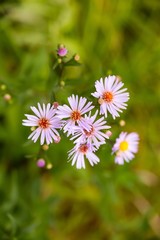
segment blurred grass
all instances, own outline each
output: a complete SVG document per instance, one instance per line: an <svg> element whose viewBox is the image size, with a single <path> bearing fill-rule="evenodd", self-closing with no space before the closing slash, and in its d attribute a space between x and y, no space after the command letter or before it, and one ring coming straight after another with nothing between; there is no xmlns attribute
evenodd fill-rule
<svg viewBox="0 0 160 240"><path fill-rule="evenodd" d="M110 239L114 240L133 239L160 239L160 204L159 200L160 174L160 145L159 138L160 126L159 122L160 90L160 35L159 30L160 14L160 0L145 1L131 0L92 0L85 1L65 0L23 0L9 1L5 0L0 3L0 83L1 87L0 116L0 148L1 152L0 165L0 240L48 240L52 239L63 240L88 239L97 240ZM30 130L21 125L24 114L29 112L30 105L35 105L39 102L48 102L52 94L51 90L57 80L57 75L50 72L51 64L55 59L57 44L62 42L69 50L69 57L78 52L82 65L78 67L66 67L62 77L66 85L56 90L56 99L61 103L66 102L68 96L74 92L93 100L90 95L94 88L94 81L105 76L109 73L121 76L131 95L128 108L112 126L114 140L120 131L137 131L140 135L140 147L139 152L131 163L120 166L114 165L114 158L110 155L111 147L108 143L98 151L101 161L94 169L88 163L86 170L77 170L67 162L67 152L73 145L63 136L61 143L51 146L44 156L54 165L51 170L37 170L35 158L39 150L39 143L35 144L26 140ZM4 96L7 92L12 96L12 100L8 102L4 100ZM125 127L118 126L119 119L125 119L126 123ZM112 123L110 118L107 123Z"/></svg>

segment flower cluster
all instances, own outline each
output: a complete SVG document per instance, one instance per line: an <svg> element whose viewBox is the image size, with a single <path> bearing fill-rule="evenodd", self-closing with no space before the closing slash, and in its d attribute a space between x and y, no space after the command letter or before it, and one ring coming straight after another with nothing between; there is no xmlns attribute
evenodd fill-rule
<svg viewBox="0 0 160 240"><path fill-rule="evenodd" d="M106 140L108 140L111 134L111 133L108 129L112 128L107 123L106 119L109 113L112 115L113 119L120 116L119 114L127 107L127 102L129 99L129 94L126 88L122 88L124 84L115 76L109 76L95 82L95 92L90 94L94 97L98 99L98 103L101 108L94 111L95 107L92 102L88 101L85 97L80 97L77 95L72 94L72 96L68 97L68 105L49 104L41 106L38 102L38 108L32 106L31 109L35 115L30 115L26 114L27 120L23 120L23 125L27 126L34 127L33 132L27 137L35 142L40 136L40 144L42 145L46 142L47 146L54 141L56 143L60 141L60 136L58 130L63 131L73 142L74 146L68 153L68 158L73 166L75 163L77 169L85 168L85 160L87 159L91 166L97 164L100 160L96 154L101 145L106 144ZM114 163L123 164L125 160L127 162L133 159L134 155L138 150L139 137L137 133L133 133L127 134L126 132L122 132L114 144L111 152L116 154Z"/></svg>
<svg viewBox="0 0 160 240"><path fill-rule="evenodd" d="M84 161L85 156L89 161L92 166L99 162L99 158L93 153L99 148L101 144L105 144L105 139L109 137L101 131L110 128L106 123L106 121L104 121L104 117L99 118L101 119L96 120L97 115L98 111L91 117L91 111L94 107L91 102L87 102L88 99L72 95L68 100L70 106L65 105L59 106L57 111L57 115L61 120L66 118L63 128L64 132L67 132L67 136L71 135L71 140L74 140L75 145L73 149L69 151L69 157L72 161L72 165L76 164L76 168L85 168L85 159Z"/></svg>

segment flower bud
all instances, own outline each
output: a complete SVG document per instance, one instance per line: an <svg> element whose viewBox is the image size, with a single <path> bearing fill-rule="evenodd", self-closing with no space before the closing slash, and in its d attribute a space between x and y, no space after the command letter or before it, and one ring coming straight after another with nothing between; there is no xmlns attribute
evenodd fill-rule
<svg viewBox="0 0 160 240"><path fill-rule="evenodd" d="M50 163L48 163L46 167L48 169L52 169L53 165Z"/></svg>
<svg viewBox="0 0 160 240"><path fill-rule="evenodd" d="M61 139L61 137L60 136L56 136L56 139L54 141L55 143L59 143Z"/></svg>
<svg viewBox="0 0 160 240"><path fill-rule="evenodd" d="M63 81L64 80L60 81L60 86L63 87L65 86L65 82Z"/></svg>
<svg viewBox="0 0 160 240"><path fill-rule="evenodd" d="M0 87L2 91L3 89L3 91L7 89L5 88L7 88L5 84L2 84Z"/></svg>
<svg viewBox="0 0 160 240"><path fill-rule="evenodd" d="M104 101L101 97L100 99L99 97L98 102L100 105L103 104Z"/></svg>
<svg viewBox="0 0 160 240"><path fill-rule="evenodd" d="M6 94L3 96L4 100L8 102L12 99L11 95L7 93L8 94Z"/></svg>
<svg viewBox="0 0 160 240"><path fill-rule="evenodd" d="M41 158L42 159L38 159L37 161L37 165L39 168L43 168L45 165L45 160Z"/></svg>
<svg viewBox="0 0 160 240"><path fill-rule="evenodd" d="M121 127L125 126L126 122L124 120L120 120L119 124Z"/></svg>
<svg viewBox="0 0 160 240"><path fill-rule="evenodd" d="M53 106L56 110L58 108L59 104L58 102L53 102Z"/></svg>
<svg viewBox="0 0 160 240"><path fill-rule="evenodd" d="M109 138L112 134L113 133L109 130L108 131L107 129L106 134Z"/></svg>
<svg viewBox="0 0 160 240"><path fill-rule="evenodd" d="M62 61L62 59L60 58L58 58L58 63L59 65Z"/></svg>
<svg viewBox="0 0 160 240"><path fill-rule="evenodd" d="M43 150L46 151L50 148L49 147L47 144L44 144L42 147Z"/></svg>
<svg viewBox="0 0 160 240"><path fill-rule="evenodd" d="M31 127L31 131L33 131L37 128L34 126L33 126Z"/></svg>
<svg viewBox="0 0 160 240"><path fill-rule="evenodd" d="M77 53L74 57L75 62L76 61L79 61L80 59L80 57Z"/></svg>
<svg viewBox="0 0 160 240"><path fill-rule="evenodd" d="M116 76L116 78L118 81L122 81L122 80L121 76Z"/></svg>
<svg viewBox="0 0 160 240"><path fill-rule="evenodd" d="M63 57L65 57L67 55L68 51L65 47L61 44L58 49L57 52L58 56Z"/></svg>

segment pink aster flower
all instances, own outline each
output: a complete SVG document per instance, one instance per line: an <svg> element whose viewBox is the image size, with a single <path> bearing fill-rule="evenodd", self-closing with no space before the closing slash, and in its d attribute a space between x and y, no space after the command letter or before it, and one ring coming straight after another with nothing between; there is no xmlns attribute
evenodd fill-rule
<svg viewBox="0 0 160 240"><path fill-rule="evenodd" d="M139 140L139 136L138 134L133 132L128 134L127 132L121 132L118 138L117 138L115 143L112 149L112 153L116 153L115 162L115 163L120 164L124 164L124 161L128 162L134 158L134 154L137 153L138 149Z"/></svg>
<svg viewBox="0 0 160 240"><path fill-rule="evenodd" d="M94 152L96 149L94 146L88 143L83 143L85 144L76 144L74 148L69 151L69 157L71 161L72 159L72 167L76 162L76 168L78 169L85 168L85 157L86 157L91 165L92 166L100 161L98 157L94 154Z"/></svg>
<svg viewBox="0 0 160 240"><path fill-rule="evenodd" d="M106 121L104 121L104 117L100 117L102 118L96 120L97 115L98 113L98 109L95 114L92 117L91 115L91 111L88 116L85 116L86 121L88 121L91 127L92 128L88 131L85 129L81 127L77 127L75 130L74 136L71 139L71 140L76 139L74 142L75 143L84 143L86 142L92 144L97 147L98 149L101 144L105 144L106 143L105 141L106 137L108 140L109 136L105 133L104 134L103 130L111 128L109 127L111 126L106 125Z"/></svg>
<svg viewBox="0 0 160 240"><path fill-rule="evenodd" d="M65 104L62 106L58 106L57 115L60 119L66 119L64 125L63 130L64 128L64 132L68 132L68 137L70 134L74 134L75 128L75 126L79 126L89 131L91 128L90 124L86 120L83 116L84 114L88 112L95 107L93 105L92 107L92 102L88 102L87 104L87 99L82 97L79 98L76 94L76 96L72 94L72 96L68 97L68 101L70 106L68 106Z"/></svg>
<svg viewBox="0 0 160 240"><path fill-rule="evenodd" d="M122 88L124 84L118 79L117 80L116 76L109 76L104 79L104 82L102 78L98 81L98 79L95 84L96 92L92 93L92 96L98 98L98 102L100 105L100 114L104 114L106 118L107 116L107 112L109 112L115 120L116 117L119 117L119 112L122 112L122 109L126 109L127 104L125 103L128 101L129 97L129 93L125 91L127 90L126 88L122 89L120 88Z"/></svg>
<svg viewBox="0 0 160 240"><path fill-rule="evenodd" d="M49 102L46 107L44 103L42 108L38 102L38 108L34 107L31 107L31 109L34 113L36 115L32 115L26 114L25 115L27 118L27 120L23 120L23 121L22 125L32 127L36 127L36 129L29 135L28 139L32 139L35 143L40 136L40 144L43 145L46 140L47 145L48 144L52 143L54 141L52 140L57 141L57 136L59 136L59 134L57 130L55 129L60 129L61 127L61 123L60 119L56 117L56 111L57 111Z"/></svg>

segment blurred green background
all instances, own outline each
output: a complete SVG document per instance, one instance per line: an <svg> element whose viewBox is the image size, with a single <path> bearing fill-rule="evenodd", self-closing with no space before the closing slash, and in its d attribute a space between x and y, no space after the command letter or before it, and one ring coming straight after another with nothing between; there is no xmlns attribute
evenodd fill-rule
<svg viewBox="0 0 160 240"><path fill-rule="evenodd" d="M0 146L0 240L77 240L81 239L92 240L154 239L160 239L160 143L159 139L160 127L160 44L160 0L154 0L55 0L3 0L0 4ZM49 149L40 156L53 165L53 169L38 169L35 160L39 151L39 141L35 144L27 139L31 129L22 126L22 120L25 113L31 113L30 106L49 101L54 92L54 97L62 104L67 101L67 97L73 93L81 95L93 100L90 93L94 91L94 81L109 74L120 75L130 93L130 98L127 109L116 122L109 118L108 122L112 127L113 135L110 139L115 140L121 131L138 132L140 136L140 145L138 153L133 161L123 166L114 165L114 156L111 156L111 147L108 143L97 152L101 160L99 164L93 167L88 164L85 170L78 170L67 162L67 151L72 148L72 143L63 135L60 144L52 144ZM69 66L65 68L60 80L52 68L56 61L56 51L58 43L63 43L69 49L68 58L77 53L80 57L81 66ZM127 122L123 128L118 124L122 118ZM60 81L66 85L55 88L56 82ZM10 94L11 99L6 98L6 94Z"/></svg>

